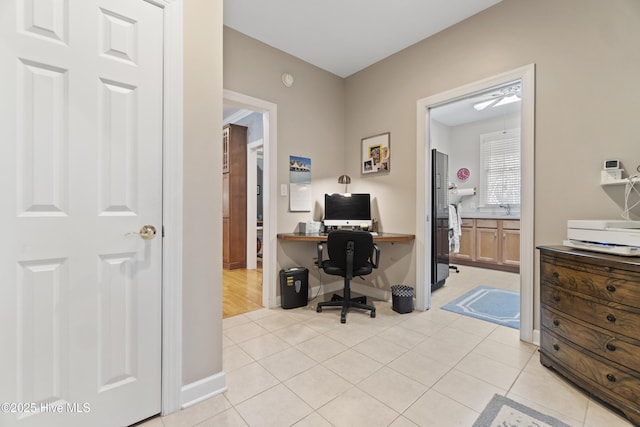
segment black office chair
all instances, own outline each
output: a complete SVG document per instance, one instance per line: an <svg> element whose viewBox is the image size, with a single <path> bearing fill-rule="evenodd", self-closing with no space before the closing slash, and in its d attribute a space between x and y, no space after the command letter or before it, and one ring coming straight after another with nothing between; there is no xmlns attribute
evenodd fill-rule
<svg viewBox="0 0 640 427"><path fill-rule="evenodd" d="M378 268L380 253L378 246L374 244L372 236L369 232L345 230L338 230L329 233L326 245L329 259L323 261L323 251L324 243L318 243L318 265L325 273L344 277L344 285L343 296L334 295L330 301L318 303L316 311L321 312L323 307L342 307L341 318L341 323L345 323L348 310L352 307L371 311L370 316L375 319L376 314L375 307L366 304L366 297L351 298L350 282L353 277L366 275L371 273L373 268Z"/></svg>

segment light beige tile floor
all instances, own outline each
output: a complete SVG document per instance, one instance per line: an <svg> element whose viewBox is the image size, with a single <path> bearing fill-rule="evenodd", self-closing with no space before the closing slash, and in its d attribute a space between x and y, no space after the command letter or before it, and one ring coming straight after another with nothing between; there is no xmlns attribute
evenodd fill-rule
<svg viewBox="0 0 640 427"><path fill-rule="evenodd" d="M626 420L541 365L536 346L519 341L519 331L445 311L438 308L479 284L514 290L519 290L519 275L461 266L459 274L452 273L445 286L432 294L432 309L425 312L398 314L392 310L390 302L376 301L377 318L356 310L347 314L347 324L341 324L339 311L328 309L316 314L314 300L307 307L289 310L263 309L223 320L223 358L228 390L224 393L168 416L149 420L143 427L310 426L403 426L471 426L495 392L556 417L574 427L604 427L631 426Z"/></svg>

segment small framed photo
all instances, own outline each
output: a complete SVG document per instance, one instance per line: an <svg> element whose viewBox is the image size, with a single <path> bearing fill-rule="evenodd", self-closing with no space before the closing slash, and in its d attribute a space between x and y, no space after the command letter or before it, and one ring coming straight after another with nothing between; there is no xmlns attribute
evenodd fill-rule
<svg viewBox="0 0 640 427"><path fill-rule="evenodd" d="M365 138L362 139L362 147L361 170L362 174L381 173L388 173L390 170L390 132L385 133Z"/></svg>

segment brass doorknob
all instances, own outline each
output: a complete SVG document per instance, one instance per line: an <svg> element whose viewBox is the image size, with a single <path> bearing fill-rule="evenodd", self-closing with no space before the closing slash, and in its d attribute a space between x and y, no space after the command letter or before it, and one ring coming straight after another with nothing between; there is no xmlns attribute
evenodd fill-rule
<svg viewBox="0 0 640 427"><path fill-rule="evenodd" d="M139 232L139 235L142 239L149 240L154 238L156 234L156 228L152 225L143 225Z"/></svg>

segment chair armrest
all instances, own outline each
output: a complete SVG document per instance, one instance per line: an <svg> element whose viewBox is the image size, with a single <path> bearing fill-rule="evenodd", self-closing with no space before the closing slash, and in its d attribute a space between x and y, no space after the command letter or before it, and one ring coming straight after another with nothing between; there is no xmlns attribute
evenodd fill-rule
<svg viewBox="0 0 640 427"><path fill-rule="evenodd" d="M322 267L323 253L323 242L319 242L318 244L317 242L317 264L319 269L323 268Z"/></svg>
<svg viewBox="0 0 640 427"><path fill-rule="evenodd" d="M373 250L371 259L371 263L374 268L378 268L379 264L380 254L380 250L377 244L373 243Z"/></svg>

